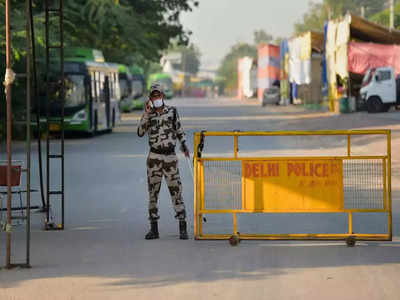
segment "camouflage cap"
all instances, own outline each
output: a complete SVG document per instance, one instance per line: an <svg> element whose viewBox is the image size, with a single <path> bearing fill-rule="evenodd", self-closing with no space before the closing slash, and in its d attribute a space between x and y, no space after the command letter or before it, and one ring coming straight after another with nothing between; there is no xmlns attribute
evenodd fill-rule
<svg viewBox="0 0 400 300"><path fill-rule="evenodd" d="M163 89L161 85L157 83L156 83L152 84L152 85L150 89L150 96L153 92L157 92L157 91L162 94L163 94Z"/></svg>

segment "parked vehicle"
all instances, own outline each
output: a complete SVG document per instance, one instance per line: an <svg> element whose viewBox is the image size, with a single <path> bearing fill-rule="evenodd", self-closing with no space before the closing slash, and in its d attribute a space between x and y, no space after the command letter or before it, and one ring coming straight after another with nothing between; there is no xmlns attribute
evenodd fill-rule
<svg viewBox="0 0 400 300"><path fill-rule="evenodd" d="M400 78L395 76L394 69L391 67L381 67L368 70L364 77L360 93L361 101L365 103L368 111L370 113L387 112L391 106L400 105Z"/></svg>
<svg viewBox="0 0 400 300"><path fill-rule="evenodd" d="M65 100L64 109L65 118L64 121L64 131L83 132L94 134L100 131L111 131L120 121L120 111L119 107L120 97L120 89L118 77L119 73L117 64L104 62L103 54L98 50L83 48L67 48L65 52L64 73ZM59 68L56 60L50 67L48 78L51 88L47 91L46 80L46 74L41 73L39 79L39 106L34 107L34 114L40 112L40 119L41 125L44 129L47 111L49 108L50 131L56 132L61 130L61 125L59 120L62 111L60 87L62 80L59 75L55 70ZM32 126L35 128L36 124Z"/></svg>
<svg viewBox="0 0 400 300"><path fill-rule="evenodd" d="M280 92L280 87L278 86L273 86L269 88L264 90L262 101L262 106L269 104L279 105L281 93Z"/></svg>
<svg viewBox="0 0 400 300"><path fill-rule="evenodd" d="M119 81L121 93L120 109L124 112L129 112L136 109L143 109L145 101L144 96L145 85L144 78L142 74L132 74L126 65L119 64Z"/></svg>
<svg viewBox="0 0 400 300"><path fill-rule="evenodd" d="M150 89L151 85L155 83L161 84L163 88L164 93L166 99L170 99L173 98L174 94L173 87L173 82L171 76L167 74L163 73L154 73L149 76L147 84L148 84L147 88Z"/></svg>

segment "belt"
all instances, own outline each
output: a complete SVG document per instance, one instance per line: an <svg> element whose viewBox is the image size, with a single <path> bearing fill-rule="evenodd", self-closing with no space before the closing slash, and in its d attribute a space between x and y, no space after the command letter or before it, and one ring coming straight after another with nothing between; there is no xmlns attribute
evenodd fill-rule
<svg viewBox="0 0 400 300"><path fill-rule="evenodd" d="M151 146L150 151L151 152L156 154L165 155L171 155L175 154L175 148L152 148Z"/></svg>

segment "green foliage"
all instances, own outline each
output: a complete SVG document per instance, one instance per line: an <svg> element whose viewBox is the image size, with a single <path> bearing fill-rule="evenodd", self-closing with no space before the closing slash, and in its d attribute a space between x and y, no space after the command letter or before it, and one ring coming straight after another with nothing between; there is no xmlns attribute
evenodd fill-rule
<svg viewBox="0 0 400 300"><path fill-rule="evenodd" d="M231 47L230 51L224 58L218 70L218 76L222 77L225 82L224 86L230 90L237 88L237 83L238 79L237 74L237 67L238 59L247 56L251 57L255 59L257 58L257 50L256 46L245 43L239 43Z"/></svg>
<svg viewBox="0 0 400 300"><path fill-rule="evenodd" d="M96 48L103 51L107 61L123 63L127 65L135 64L144 68L147 73L160 67L153 63L158 62L163 51L169 47L172 40L181 45L185 45L189 43L190 32L185 31L180 21L181 13L190 11L198 5L197 0L64 0L64 33L65 47L73 46L77 47ZM26 38L26 29L25 0L11 0L12 50L12 60L13 68L16 73L25 73ZM44 12L45 0L33 0L33 11L36 37L37 57L43 59L45 40ZM24 105L25 80L19 79L14 83L13 94L13 109L15 113L20 114ZM0 82L3 81L5 70L5 22L1 21L0 26ZM50 39L52 44L58 43L57 18L53 17L50 21L51 27ZM0 119L4 121L4 89L0 86ZM5 20L5 0L0 0L0 19ZM49 1L54 4L59 1Z"/></svg>
<svg viewBox="0 0 400 300"><path fill-rule="evenodd" d="M102 50L107 60L112 60L129 64L143 60L158 61L162 51L168 47L173 39L182 44L187 44L189 39L189 32L185 32L179 21L180 12L189 11L198 3L192 0L166 0L162 1L152 0L120 0L119 4L115 4L115 0L69 0L66 10L70 26L66 28L70 33L70 45L92 47Z"/></svg>
<svg viewBox="0 0 400 300"><path fill-rule="evenodd" d="M366 0L341 0L342 11L339 13L344 14L348 11L358 15L361 15L361 7L363 6L365 9L365 17L368 18L377 13L383 10L386 1ZM331 2L334 6L337 1L338 0L330 0L327 2Z"/></svg>
<svg viewBox="0 0 400 300"><path fill-rule="evenodd" d="M238 80L237 74L238 60L240 58L247 56L257 59L257 46L264 43L272 43L278 45L282 42L283 38L279 37L274 38L274 36L268 33L264 29L260 29L253 32L254 45L245 43L238 43L231 47L230 51L224 58L217 72L219 77L219 86L223 86L227 90L231 92L237 88Z"/></svg>
<svg viewBox="0 0 400 300"><path fill-rule="evenodd" d="M389 27L390 23L390 10L386 9L372 16L371 16L370 20L379 24L383 26ZM400 29L400 2L397 2L394 9L395 14L394 19L394 24L395 28Z"/></svg>
<svg viewBox="0 0 400 300"><path fill-rule="evenodd" d="M107 60L129 64L141 62L145 60L158 61L163 50L168 48L172 40L176 40L179 44L187 45L189 40L190 32L185 32L179 19L181 12L190 11L199 4L194 0L91 0L64 0L64 33L66 46L72 46L94 48L102 50ZM25 1L17 0L11 0L13 37L13 61L21 59L24 54L25 42ZM34 14L37 44L44 46L44 12L45 0L34 0ZM0 55L4 54L5 39L4 22L0 27ZM0 0L0 18L4 20L4 12L5 0ZM57 34L51 35L52 40L56 39ZM52 30L56 29L55 25Z"/></svg>
<svg viewBox="0 0 400 300"><path fill-rule="evenodd" d="M237 88L238 80L237 67L238 69L238 59L247 56L257 59L257 46L264 43L273 43L279 45L282 40L283 39L279 37L275 38L264 30L260 29L254 31L253 34L254 44L238 43L231 47L230 51L223 59L217 72L219 77L219 86L222 87L223 86L226 90L231 92Z"/></svg>
<svg viewBox="0 0 400 300"><path fill-rule="evenodd" d="M254 43L255 45L259 45L265 43L270 43L274 39L272 35L266 32L262 29L254 31L253 36L254 34Z"/></svg>
<svg viewBox="0 0 400 300"><path fill-rule="evenodd" d="M277 45L281 45L282 41L283 42L285 38L280 36L279 36L275 38L274 39L273 44Z"/></svg>
<svg viewBox="0 0 400 300"><path fill-rule="evenodd" d="M26 23L25 14L25 6L23 1L11 0L11 6L10 17L12 25L12 50L13 60L19 62L25 54L25 49L26 45L25 36ZM0 22L0 56L1 60L0 65L1 69L5 68L6 38L5 22ZM5 21L5 0L0 0L0 19Z"/></svg>
<svg viewBox="0 0 400 300"><path fill-rule="evenodd" d="M178 64L174 64L174 68L178 70L182 71L195 75L198 73L200 66L200 59L201 55L199 50L195 45L191 44L188 46L183 46L175 45L169 49L169 52L177 52L181 54L182 56L182 62Z"/></svg>
<svg viewBox="0 0 400 300"><path fill-rule="evenodd" d="M384 1L368 0L324 0L322 3L310 2L308 12L303 15L303 21L295 24L295 34L303 33L303 32L311 30L316 31L322 31L325 22L328 20L329 16L334 19L344 15L348 12L358 15L361 15L361 7L364 6L365 10L365 16L368 17L382 10L384 6Z"/></svg>
<svg viewBox="0 0 400 300"><path fill-rule="evenodd" d="M155 62L148 61L147 60L143 66L144 70L145 70L144 74L145 78L148 78L151 74L158 73L162 72L162 68L160 64Z"/></svg>
<svg viewBox="0 0 400 300"><path fill-rule="evenodd" d="M12 63L12 69L17 73L25 73L25 62L24 58L26 54L26 41L25 37L26 31L25 6L24 1L11 0L11 4L10 17L12 25L11 37L12 39L11 47ZM6 112L6 103L3 82L6 66L6 31L5 22L1 22L0 25L0 121L0 127L5 128ZM23 113L23 108L25 104L25 79L17 78L13 84L12 97L12 103L14 114L14 118L20 118L21 113ZM5 0L0 0L0 19L5 21Z"/></svg>
<svg viewBox="0 0 400 300"><path fill-rule="evenodd" d="M294 28L295 34L299 34L310 30L317 31L322 31L324 24L328 18L328 11L323 3L317 3L311 2L309 5L309 11L303 15L303 22L295 23Z"/></svg>

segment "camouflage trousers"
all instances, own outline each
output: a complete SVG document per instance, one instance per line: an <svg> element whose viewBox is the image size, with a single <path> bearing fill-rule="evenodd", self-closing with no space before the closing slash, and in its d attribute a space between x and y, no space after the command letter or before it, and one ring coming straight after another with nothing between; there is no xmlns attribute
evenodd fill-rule
<svg viewBox="0 0 400 300"><path fill-rule="evenodd" d="M172 203L176 214L175 217L180 220L185 220L186 216L186 212L184 202L182 196L182 186L179 173L178 164L178 160L175 154L171 155L163 155L152 153L150 153L147 160L147 174L149 198L149 220L154 221L159 219L158 210L158 197L163 177L165 178L171 197Z"/></svg>

